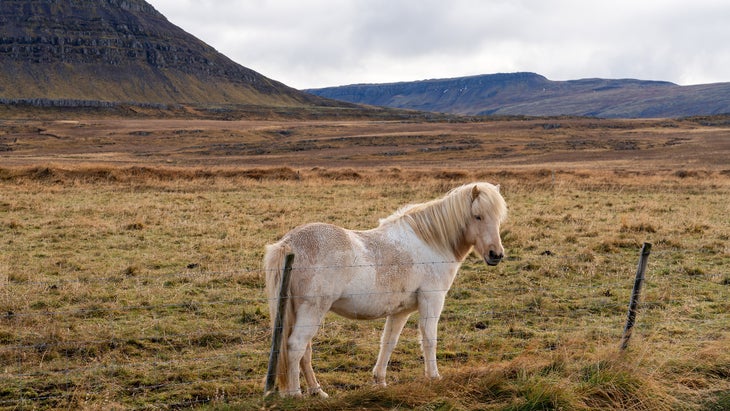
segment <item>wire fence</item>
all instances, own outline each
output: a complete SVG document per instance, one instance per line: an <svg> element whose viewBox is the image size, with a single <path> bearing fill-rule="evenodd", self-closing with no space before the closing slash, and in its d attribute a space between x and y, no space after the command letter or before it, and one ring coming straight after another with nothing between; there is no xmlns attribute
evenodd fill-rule
<svg viewBox="0 0 730 411"><path fill-rule="evenodd" d="M138 287L171 283L170 288L189 282L245 277L246 297L222 299L203 294L178 296L178 300L151 304L124 304L117 301L89 308L38 307L0 312L0 360L1 372L0 406L6 408L31 408L101 400L108 396L111 384L116 397L162 402L169 407L182 407L246 397L262 389L271 335L267 307L269 302L262 289L264 272L259 269L246 268L237 270L209 271L190 269L157 276L126 275L80 276L76 278L56 278L33 281L4 279L0 284L6 294L28 291L53 294L65 286L100 285L110 287ZM469 360L471 349L492 340L509 339L509 344L497 345L485 358L511 358L526 352L553 352L566 334L591 332L600 340L614 340L618 346L632 284L633 261L618 261L624 274L563 285L559 293L548 285L503 282L496 286L483 284L466 286L457 284L449 290L445 307L439 322L439 362L457 364ZM319 367L318 373L364 372L351 360L362 352L378 352L380 323L353 329L343 320L328 316L325 324L313 324L321 329L314 346L314 358L339 358ZM645 280L649 290L639 307L646 312L665 310L668 305L680 303L685 297L672 284L674 276L649 270ZM727 299L730 279L726 273L695 273L689 275L691 281L702 283L708 298ZM693 315L693 325L718 330L727 325L727 317ZM638 330L647 323L657 331L688 319L661 317L645 322L640 314ZM173 322L182 322L180 313L193 315L200 323L192 327L159 326L168 318ZM418 351L418 340L402 338L399 345L409 352ZM96 337L73 333L86 323L97 333ZM477 299L480 305L462 312L453 308ZM652 259L668 257L675 254L666 251L653 251ZM240 319L232 323L228 317L234 307ZM147 408L144 404L132 400L128 408ZM158 378L146 378L147 370L154 370ZM421 264L454 264L453 260ZM160 394L186 390L186 395ZM54 323L63 323L64 330L55 329ZM505 300L504 295L526 297ZM560 324L560 330L552 329L557 320ZM106 384L94 384L101 378Z"/></svg>

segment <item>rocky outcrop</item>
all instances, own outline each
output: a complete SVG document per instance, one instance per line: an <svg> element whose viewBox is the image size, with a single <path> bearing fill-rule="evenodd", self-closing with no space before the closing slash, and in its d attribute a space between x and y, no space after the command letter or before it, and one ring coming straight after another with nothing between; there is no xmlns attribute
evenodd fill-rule
<svg viewBox="0 0 730 411"><path fill-rule="evenodd" d="M48 99L44 98L24 99L12 99L0 98L0 104L19 106L48 107L66 107L89 108L114 108L123 105L127 105L145 108L152 108L166 110L174 108L180 108L182 107L167 104L157 103L131 102L119 102L109 101L87 100L63 99Z"/></svg>

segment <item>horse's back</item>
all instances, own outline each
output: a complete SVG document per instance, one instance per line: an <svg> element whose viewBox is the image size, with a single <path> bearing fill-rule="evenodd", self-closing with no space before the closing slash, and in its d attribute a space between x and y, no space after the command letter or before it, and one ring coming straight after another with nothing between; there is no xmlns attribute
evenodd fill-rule
<svg viewBox="0 0 730 411"><path fill-rule="evenodd" d="M310 223L295 228L288 232L277 244L287 246L295 256L294 266L320 266L334 256L343 256L352 253L353 246L351 237L348 230L331 224L323 223Z"/></svg>

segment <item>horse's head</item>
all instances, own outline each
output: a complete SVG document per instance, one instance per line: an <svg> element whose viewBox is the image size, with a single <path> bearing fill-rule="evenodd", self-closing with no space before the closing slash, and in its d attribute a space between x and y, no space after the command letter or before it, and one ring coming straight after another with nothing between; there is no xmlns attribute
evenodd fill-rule
<svg viewBox="0 0 730 411"><path fill-rule="evenodd" d="M504 255L504 249L501 242L500 233L500 225L507 216L507 206L499 191L499 185L494 185L487 183L476 183L471 190L471 215L465 233L467 242L473 245L475 250L483 257L487 265L496 266L502 259Z"/></svg>

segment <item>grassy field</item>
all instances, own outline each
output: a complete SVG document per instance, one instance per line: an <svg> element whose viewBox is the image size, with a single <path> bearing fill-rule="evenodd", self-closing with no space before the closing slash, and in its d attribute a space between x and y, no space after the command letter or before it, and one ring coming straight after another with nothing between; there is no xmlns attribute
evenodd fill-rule
<svg viewBox="0 0 730 411"><path fill-rule="evenodd" d="M730 126L726 117L669 120L529 119L462 119L458 121L288 120L205 120L85 117L26 119L16 116L0 124L0 409L152 409L163 408L244 409L280 408L287 409L657 409L720 410L730 408L730 276L729 263ZM404 204L432 199L473 179L500 183L511 212L502 232L508 258L496 268L469 256L448 296L440 325L439 359L442 381L425 381L414 318L408 324L389 366L389 388L377 389L370 383L383 321L353 322L331 315L315 339L314 366L330 400L262 400L270 337L260 264L264 247L298 224L321 220L355 229L369 228ZM640 248L645 241L653 244L637 325L628 351L618 351Z"/></svg>
<svg viewBox="0 0 730 411"><path fill-rule="evenodd" d="M573 409L720 410L730 408L730 220L730 175L723 169L688 168L653 171L593 167L584 169L495 168L491 169L374 167L353 169L315 168L176 167L97 164L28 165L0 168L0 380L0 409L147 409L196 407L215 410L276 408L287 409ZM474 179L500 183L511 214L502 232L508 259L496 267L487 267L475 255L468 258L449 294L439 328L438 358L443 380L425 381L414 318L406 327L389 367L389 388L372 387L370 371L375 361L382 321L348 321L330 314L315 340L314 367L330 400L262 400L270 337L260 264L264 246L298 224L320 220L355 229L368 229L402 205L438 197L454 186ZM627 352L618 350L641 243L653 243L637 326Z"/></svg>

